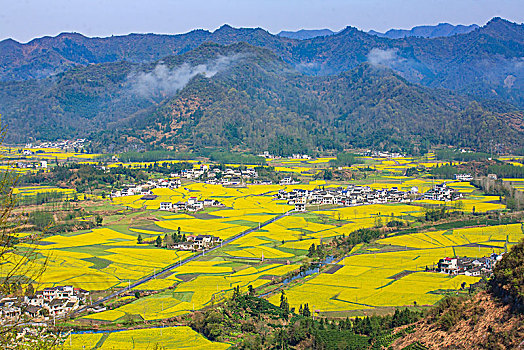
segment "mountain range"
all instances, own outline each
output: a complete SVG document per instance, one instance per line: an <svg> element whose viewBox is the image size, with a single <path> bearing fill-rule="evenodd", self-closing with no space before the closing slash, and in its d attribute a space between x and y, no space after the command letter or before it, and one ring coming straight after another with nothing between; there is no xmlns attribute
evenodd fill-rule
<svg viewBox="0 0 524 350"><path fill-rule="evenodd" d="M391 39L396 39L410 37L418 37L429 38L446 37L459 34L466 34L478 28L479 26L475 24L467 25L454 25L447 23L440 23L436 25L416 26L409 30L399 29L391 29L383 33L371 30L366 33ZM300 40L311 39L317 37L334 35L338 33L329 29L316 29L310 30L306 29L302 29L297 31L281 31L276 35L283 37Z"/></svg>
<svg viewBox="0 0 524 350"><path fill-rule="evenodd" d="M321 36L328 36L336 34L337 33L329 29L318 29L314 30L300 29L302 30L294 31L282 31L277 34L278 36L293 39L301 40L310 39Z"/></svg>
<svg viewBox="0 0 524 350"><path fill-rule="evenodd" d="M270 149L277 153L305 150L341 149L349 146L387 148L419 151L433 145L453 145L483 149L493 139L510 150L523 146L524 66L524 31L522 26L496 17L486 25L468 33L431 39L416 37L397 39L382 38L348 27L337 34L300 40L273 35L262 29L233 28L226 25L213 32L197 30L181 35L136 34L104 38L90 38L74 33L36 39L24 45L7 39L0 43L0 112L9 125L8 140L14 142L81 136L89 136L105 147L111 148L137 144L155 147L187 148L216 147L261 150Z"/></svg>
<svg viewBox="0 0 524 350"><path fill-rule="evenodd" d="M463 25L452 25L448 23L439 23L438 25L430 26L416 26L409 30L397 29L391 29L383 33L371 30L367 33L381 37L385 37L391 39L397 39L409 37L418 37L429 38L446 37L461 34L466 34L480 27L476 24L472 24L467 26Z"/></svg>

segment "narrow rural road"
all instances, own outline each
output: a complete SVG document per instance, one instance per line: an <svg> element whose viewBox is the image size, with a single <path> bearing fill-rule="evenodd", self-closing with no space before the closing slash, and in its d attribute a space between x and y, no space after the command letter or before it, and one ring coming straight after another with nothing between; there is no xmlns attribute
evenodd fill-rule
<svg viewBox="0 0 524 350"><path fill-rule="evenodd" d="M157 276L164 274L201 257L208 253L218 249L236 240L256 231L289 215L293 212L289 211L260 224L258 227L257 227L246 230L222 242L222 244L201 252L182 261L169 266L157 273L142 278L130 284L126 287L92 303L93 304L86 305L72 313L77 314L82 312L89 308L100 304L118 296L123 293L128 291L155 278Z"/></svg>

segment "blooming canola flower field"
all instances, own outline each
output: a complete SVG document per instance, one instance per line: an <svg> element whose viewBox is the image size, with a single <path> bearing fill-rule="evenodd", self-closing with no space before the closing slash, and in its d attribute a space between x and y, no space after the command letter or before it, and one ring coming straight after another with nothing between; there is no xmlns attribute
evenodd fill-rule
<svg viewBox="0 0 524 350"><path fill-rule="evenodd" d="M443 257L456 256L476 258L504 252L505 248L500 242L506 243L508 248L524 238L521 224L512 224L478 228L470 228L395 236L377 241L382 249L352 254L336 264L341 267L334 273L320 273L305 282L286 291L291 307L296 307L307 302L315 310L322 313L345 310L364 310L380 307L393 307L417 304L422 305L432 305L444 297L442 291L459 289L464 281L468 285L477 282L481 278L462 275L453 276L425 271L427 266L432 267ZM279 295L271 296L270 301L278 305ZM392 247L397 247L397 251L389 251Z"/></svg>
<svg viewBox="0 0 524 350"><path fill-rule="evenodd" d="M92 333L84 333L72 334L68 336L63 345L63 349L90 349L94 348L111 350L114 349L126 349L130 348L137 349L150 349L159 348L168 350L179 349L226 349L230 347L230 344L210 341L187 326L180 326L178 327L152 328L119 331Z"/></svg>
<svg viewBox="0 0 524 350"><path fill-rule="evenodd" d="M86 231L59 234L44 238L36 248L42 263L47 261L47 267L37 287L71 285L93 291L124 287L146 276L154 276L151 280L133 289L160 292L130 302L118 308L84 316L83 319L117 322L129 317L152 320L172 317L200 309L231 296L235 287L239 286L243 292L252 287L269 288L272 281L279 281L299 269L311 245L325 243L335 237L347 236L357 229L374 227L379 220L384 223L394 219L412 223L425 213L421 203L440 204L429 201L400 204L377 204L348 207L326 206L310 206L307 213L291 213L267 225L270 220L295 209L285 201L273 198L279 190L310 189L342 185L318 180L295 185L251 185L236 187L187 182L175 189L153 188L154 199L145 200L141 195L114 198L108 203L127 208L122 213L122 224L117 217L116 223ZM324 272L310 276L286 290L290 305L297 308L306 302L321 313L362 310L418 304L432 305L443 297L442 291L457 289L464 282L468 285L477 281L479 277L459 276L451 277L425 271L426 266L434 265L441 257L456 255L475 257L501 251L523 238L520 225L500 225L486 228L469 228L394 236L377 241L373 247L357 246L343 259L334 263L339 269L331 273ZM179 264L196 253L156 247L152 244L137 244L138 235L148 242L180 230L185 235L210 234L227 240L250 229L254 231L181 266ZM368 183L370 187L426 191L441 180L407 177L402 174L417 161L411 158L397 160L373 159L376 168L387 173L381 179ZM461 200L464 210L478 212L504 209L497 197L480 195L468 182L454 182L449 184L467 196ZM217 200L222 206L209 208L202 212L177 213L158 210L161 202L184 202L191 198ZM281 167L296 173L327 163L334 158L291 161ZM115 333L110 335L99 348L108 348L119 341ZM87 337L96 343L99 335L72 335L72 341ZM147 222L132 221L142 213L146 213ZM268 296L272 303L279 304L279 294ZM20 194L35 192L38 188L19 189ZM157 273L170 266L174 267L168 274ZM436 164L427 159L425 166L430 167ZM140 163L127 166L140 167Z"/></svg>

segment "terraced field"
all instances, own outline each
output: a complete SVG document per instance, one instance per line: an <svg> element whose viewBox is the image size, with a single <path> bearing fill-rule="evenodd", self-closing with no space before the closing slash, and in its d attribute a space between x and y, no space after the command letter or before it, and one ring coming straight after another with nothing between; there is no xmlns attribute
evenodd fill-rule
<svg viewBox="0 0 524 350"><path fill-rule="evenodd" d="M160 293L135 300L117 309L89 315L84 318L109 321L119 321L129 318L149 320L171 317L189 312L221 300L232 293L234 286L246 291L248 286L261 287L299 268L311 244L317 245L336 236L348 235L355 230L375 226L380 219L384 223L393 219L414 223L425 211L419 204L387 204L337 208L332 206L312 208L309 212L286 216L197 260L173 269L169 274L155 276L161 269L181 262L193 253L156 248L152 245L137 245L137 235L151 241L160 236L180 230L185 234L212 234L226 240L294 208L283 201L274 200L273 196L281 189L327 187L341 184L316 180L304 185L281 186L277 185L250 185L239 189L199 183L185 184L177 189L155 189L156 200L143 200L141 196L118 197L106 204L136 209L104 219L112 225L94 230L52 236L44 239L37 248L43 261L48 258L48 266L37 288L68 284L90 290L102 290L123 287L145 276L152 275L156 277L135 289L160 291ZM388 306L433 304L442 298L441 290L455 289L463 283L474 283L478 278L444 276L424 272L426 267L449 255L481 256L505 249L523 237L519 225L502 225L493 227L438 231L391 237L381 240L373 247L357 246L348 257L337 263L342 267L331 274L324 273L288 290L288 299L293 308L307 302L320 312L329 312L371 309ZM391 160L374 158L365 160L384 173L381 178L367 185L374 188L397 187L405 191L417 187L421 193L439 182L428 178L411 178L403 175L406 168L421 164L427 167L436 166L433 161L418 162L412 158ZM480 195L469 183L455 182L450 185L467 195L462 201L465 211L481 211L504 209L497 197ZM217 200L225 206L208 209L203 213L174 213L157 211L162 201L186 201L190 197ZM288 160L282 167L296 172L322 165L334 158L312 160ZM21 194L48 190L44 188L26 188L18 190ZM129 163L124 166L143 167L147 163ZM269 301L279 304L278 296L272 296ZM429 205L442 203L426 201Z"/></svg>
<svg viewBox="0 0 524 350"><path fill-rule="evenodd" d="M298 308L300 304L308 303L319 313L328 314L335 311L347 310L371 310L378 307L390 307L416 305L433 305L443 297L442 291L459 289L464 281L468 285L476 282L481 278L461 275L453 276L423 271L437 263L439 259L449 256L465 256L473 258L487 256L494 252L500 253L524 238L521 224L512 224L477 228L470 228L395 236L377 241L381 245L377 248L363 251L358 247L355 252L338 263L342 267L332 274L322 273L286 291L290 306ZM278 294L269 298L276 306L280 302ZM389 251L394 248L398 251Z"/></svg>
<svg viewBox="0 0 524 350"><path fill-rule="evenodd" d="M152 328L109 332L91 333L71 334L65 341L62 349L69 349L73 350L94 348L106 350L129 349L152 349L157 348L169 350L170 349L226 349L230 347L230 344L209 341L204 337L190 328L182 326L180 327Z"/></svg>

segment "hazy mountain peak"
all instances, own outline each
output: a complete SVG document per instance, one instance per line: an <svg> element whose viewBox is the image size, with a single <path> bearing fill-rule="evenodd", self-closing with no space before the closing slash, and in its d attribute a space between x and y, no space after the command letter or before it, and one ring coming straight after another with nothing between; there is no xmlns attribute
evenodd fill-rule
<svg viewBox="0 0 524 350"><path fill-rule="evenodd" d="M374 35L391 39L399 39L409 37L420 37L427 38L446 37L459 34L466 34L480 27L476 24L472 24L467 26L463 25L454 25L447 23L440 23L436 25L427 25L412 27L414 28L408 30L398 29L391 29L384 33L378 32L371 29L368 34Z"/></svg>
<svg viewBox="0 0 524 350"><path fill-rule="evenodd" d="M226 31L232 31L236 29L237 28L233 28L231 25L227 24L223 24L223 25L219 27L219 28L215 30L215 32Z"/></svg>
<svg viewBox="0 0 524 350"><path fill-rule="evenodd" d="M15 40L11 38L8 38L1 41L0 40L0 45L7 47L10 46L15 46L22 45L22 44Z"/></svg>
<svg viewBox="0 0 524 350"><path fill-rule="evenodd" d="M309 39L321 36L330 36L336 33L329 29L302 29L297 31L282 31L277 34L278 36L283 37L294 39L301 40Z"/></svg>

